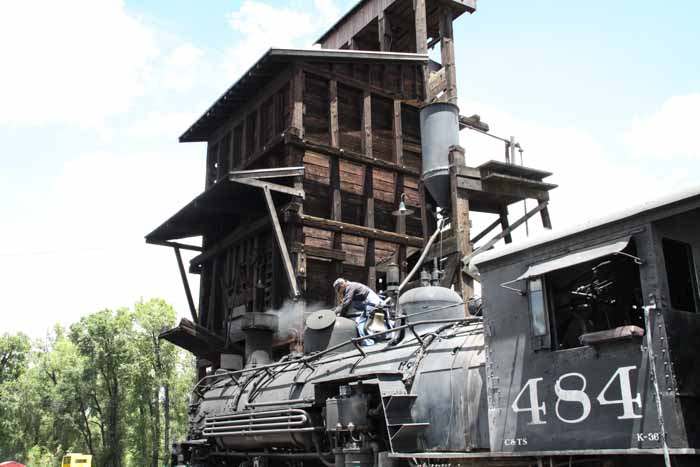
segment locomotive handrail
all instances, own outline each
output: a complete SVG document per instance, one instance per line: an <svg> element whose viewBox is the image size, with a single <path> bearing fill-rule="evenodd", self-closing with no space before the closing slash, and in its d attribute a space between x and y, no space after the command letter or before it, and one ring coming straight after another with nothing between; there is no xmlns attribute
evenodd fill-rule
<svg viewBox="0 0 700 467"><path fill-rule="evenodd" d="M245 373L259 371L267 371L270 369L293 363L305 364L352 343L357 349L359 343L367 337L355 337L316 353L301 358L297 360L289 360L282 362L278 362L260 366L225 372L205 376L195 385L194 392L207 380L214 378L226 376L234 377ZM478 317L465 317L461 318L440 319L432 320L423 320L405 324L388 330L373 334L369 337L376 337L392 333L404 329L408 329L415 335L417 334L413 328L420 325L435 324L463 323L468 324L482 322L484 318ZM369 354L372 354L384 351L386 347L380 349L369 351L360 350L359 353L364 357Z"/></svg>
<svg viewBox="0 0 700 467"><path fill-rule="evenodd" d="M304 404L313 403L315 399L289 399L284 401L280 400L275 401L255 402L247 402L245 407L257 407L272 406L283 405Z"/></svg>

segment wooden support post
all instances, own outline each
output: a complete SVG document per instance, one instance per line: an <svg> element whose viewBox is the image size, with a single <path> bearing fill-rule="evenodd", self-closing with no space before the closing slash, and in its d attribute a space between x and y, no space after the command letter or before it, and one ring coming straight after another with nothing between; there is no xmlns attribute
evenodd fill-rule
<svg viewBox="0 0 700 467"><path fill-rule="evenodd" d="M255 126L254 135L254 148L253 153L256 154L260 151L261 147L261 137L262 111L262 107L259 107L256 112Z"/></svg>
<svg viewBox="0 0 700 467"><path fill-rule="evenodd" d="M362 135L361 139L362 145L362 150L363 154L371 158L373 153L372 146L372 121L371 93L365 89L363 97L362 129Z"/></svg>
<svg viewBox="0 0 700 467"><path fill-rule="evenodd" d="M400 173L397 174L394 205L394 210L398 210L400 205L401 197L404 192L404 175ZM401 234L405 234L406 230L406 216L396 216L395 231Z"/></svg>
<svg viewBox="0 0 700 467"><path fill-rule="evenodd" d="M342 203L340 183L340 171L339 167L340 163L340 158L331 156L330 161L330 176L331 198L331 218L335 221L342 222ZM342 231L334 231L332 235L332 248L336 250L342 250ZM342 275L343 271L343 261L333 261L336 276Z"/></svg>
<svg viewBox="0 0 700 467"><path fill-rule="evenodd" d="M380 49L380 51L384 51L388 52L391 51L392 39L391 26L389 20L386 16L383 10L379 12L378 19L378 38Z"/></svg>
<svg viewBox="0 0 700 467"><path fill-rule="evenodd" d="M500 209L499 218L501 226L504 231L508 229L509 225L508 214L508 207L503 205ZM512 243L512 237L510 233L508 234L504 236L505 243Z"/></svg>
<svg viewBox="0 0 700 467"><path fill-rule="evenodd" d="M428 194L422 180L420 180L418 184L418 189L420 198L421 212L421 220L423 241L426 243L434 231L436 226L428 207Z"/></svg>
<svg viewBox="0 0 700 467"><path fill-rule="evenodd" d="M330 80L329 85L329 118L330 138L331 146L337 148L339 147L339 129L338 106L338 99L337 80Z"/></svg>
<svg viewBox="0 0 700 467"><path fill-rule="evenodd" d="M186 295L187 300L191 315L194 323L198 323L198 318L191 291L181 255L180 248L175 246L173 249L175 253L181 278Z"/></svg>
<svg viewBox="0 0 700 467"><path fill-rule="evenodd" d="M501 218L499 217L487 227L474 237L471 240L471 244L475 244L482 239L489 233L498 226L502 225ZM507 227L501 227L505 229Z"/></svg>
<svg viewBox="0 0 700 467"><path fill-rule="evenodd" d="M462 262L465 267L468 266L468 263L475 254L479 252L488 250L503 238L528 220L533 216L546 207L547 201L541 201L536 207L529 211L522 217L512 224L506 229L502 231L476 250L463 258Z"/></svg>
<svg viewBox="0 0 700 467"><path fill-rule="evenodd" d="M469 201L465 191L458 188L457 179L460 167L465 166L464 153L464 149L458 146L453 146L449 155L450 167L449 171L450 175L451 197L451 215L450 222L453 235L456 241L457 259L461 258L466 255L471 254L472 248L470 241ZM467 302L473 295L473 279L462 272L459 260L457 260L455 266L457 270L454 274L454 278L455 290L462 295L465 302L465 314L468 315Z"/></svg>
<svg viewBox="0 0 700 467"><path fill-rule="evenodd" d="M548 208L545 204L545 206L540 212L543 227L546 229L551 230L552 228L551 219L549 213Z"/></svg>
<svg viewBox="0 0 700 467"><path fill-rule="evenodd" d="M400 271L400 279L403 280L407 273L407 251L406 246L402 244L403 245L399 245L398 258L398 263ZM394 205L394 209L398 210L404 190L404 174L398 173L396 181L396 187ZM395 231L402 235L406 235L406 216L396 216Z"/></svg>
<svg viewBox="0 0 700 467"><path fill-rule="evenodd" d="M241 143L240 166L242 167L246 167L248 159L247 156L247 127L248 117L243 118L241 128Z"/></svg>
<svg viewBox="0 0 700 467"><path fill-rule="evenodd" d="M372 166L366 166L365 169L364 192L365 208L365 226L369 228L375 228L374 209L373 186L373 170Z"/></svg>
<svg viewBox="0 0 700 467"><path fill-rule="evenodd" d="M277 214L276 210L269 187L265 186L263 189L269 213L272 223L274 236L281 255L287 276L294 297L298 297L300 293L295 275L293 266Z"/></svg>
<svg viewBox="0 0 700 467"><path fill-rule="evenodd" d="M279 125L278 120L279 116L277 111L278 107L278 101L280 98L279 94L275 93L271 98L272 102L272 106L268 116L270 120L270 130L271 128L269 139L273 139L277 134L277 130Z"/></svg>
<svg viewBox="0 0 700 467"><path fill-rule="evenodd" d="M415 24L415 33L416 53L421 54L428 54L427 43L427 25L426 4L426 0L413 0ZM420 72L422 76L422 88L423 100L427 102L429 98L428 91L428 70L427 66L422 66Z"/></svg>
<svg viewBox="0 0 700 467"><path fill-rule="evenodd" d="M202 323L206 328L213 331L216 319L217 287L219 257L217 255L214 259L211 265L210 283L208 307L208 310L206 318L206 323Z"/></svg>
<svg viewBox="0 0 700 467"><path fill-rule="evenodd" d="M421 54L427 54L427 27L426 4L426 0L413 0L414 8L416 49L416 53Z"/></svg>
<svg viewBox="0 0 700 467"><path fill-rule="evenodd" d="M336 221L342 221L342 205L341 200L340 177L340 168L339 170L340 161L338 157L330 157L330 177L331 199L331 218Z"/></svg>
<svg viewBox="0 0 700 467"><path fill-rule="evenodd" d="M369 165L365 167L364 190L365 212L365 226L371 228L375 228L375 220L373 190L373 167ZM371 289L376 289L375 244L375 239L367 239L365 263L368 272L367 277L367 284Z"/></svg>
<svg viewBox="0 0 700 467"><path fill-rule="evenodd" d="M292 120L291 127L297 131L297 136L302 139L304 138L303 113L304 109L303 99L304 89L304 73L302 69L297 69L294 74L292 85L292 92L290 92L292 112L291 110Z"/></svg>
<svg viewBox="0 0 700 467"><path fill-rule="evenodd" d="M393 136L394 142L393 146L394 150L394 160L398 165L403 165L403 142L401 114L401 100L393 100L393 106L394 110L393 115Z"/></svg>
<svg viewBox="0 0 700 467"><path fill-rule="evenodd" d="M297 281L300 291L306 294L307 286L307 255L305 251L302 251L295 253L296 257L296 273ZM303 227L296 225L291 225L287 228L293 242L303 244L304 240ZM294 188L303 192L304 188L304 179L303 175L294 176ZM302 216L304 212L302 199L298 197L296 198L297 213Z"/></svg>
<svg viewBox="0 0 700 467"><path fill-rule="evenodd" d="M457 104L457 98L456 75L453 30L453 21L452 12L448 7L443 7L440 16L441 55L442 65L445 70L446 89L445 96L448 103Z"/></svg>
<svg viewBox="0 0 700 467"><path fill-rule="evenodd" d="M376 262L375 253L375 239L367 239L367 245L365 261L367 269L367 286L376 291L377 287Z"/></svg>

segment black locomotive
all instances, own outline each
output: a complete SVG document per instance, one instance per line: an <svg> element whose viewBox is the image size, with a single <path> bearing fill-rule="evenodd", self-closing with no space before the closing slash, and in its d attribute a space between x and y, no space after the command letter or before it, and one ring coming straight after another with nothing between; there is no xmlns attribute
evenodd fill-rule
<svg viewBox="0 0 700 467"><path fill-rule="evenodd" d="M188 438L175 446L173 465L311 465L371 467L397 464L538 465L698 465L700 461L700 372L696 362L700 330L700 302L697 279L700 265L700 189L684 192L572 230L555 233L475 255L469 263L470 273L481 277L483 306L478 312L465 315L464 299L451 289L424 284L399 295L395 327L370 346L363 346L352 321L323 311L309 315L303 338L305 352L270 361L270 336L275 327L275 316L249 312L242 329L248 334L245 367L236 371L219 370L203 378L193 390Z"/></svg>

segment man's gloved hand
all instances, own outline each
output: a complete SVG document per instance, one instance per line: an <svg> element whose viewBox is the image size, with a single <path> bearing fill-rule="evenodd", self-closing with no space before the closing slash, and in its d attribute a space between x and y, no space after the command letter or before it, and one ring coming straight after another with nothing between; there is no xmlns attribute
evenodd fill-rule
<svg viewBox="0 0 700 467"><path fill-rule="evenodd" d="M335 315L338 317L342 316L342 308L340 307L336 307L334 310Z"/></svg>

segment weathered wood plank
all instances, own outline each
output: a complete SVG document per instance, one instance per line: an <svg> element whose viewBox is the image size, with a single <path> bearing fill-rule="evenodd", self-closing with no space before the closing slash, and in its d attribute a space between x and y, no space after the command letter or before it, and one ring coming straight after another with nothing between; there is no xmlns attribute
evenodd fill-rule
<svg viewBox="0 0 700 467"><path fill-rule="evenodd" d="M445 94L448 103L457 104L457 92L456 79L455 58L453 32L453 14L451 8L443 7L440 13L440 19L439 24L441 40L441 59L443 67L445 71Z"/></svg>
<svg viewBox="0 0 700 467"><path fill-rule="evenodd" d="M450 222L453 235L457 242L456 255L459 258L471 254L472 250L470 239L469 201L465 193L461 190L452 188L451 190L451 208L450 213L451 217ZM459 261L455 264L454 278L453 282L455 286L455 290L464 297L465 305L465 314L469 314L466 305L467 300L473 296L473 279L462 272ZM450 153L450 181L451 187L457 187L458 171L458 167L464 166L464 150L460 147L456 147Z"/></svg>
<svg viewBox="0 0 700 467"><path fill-rule="evenodd" d="M308 255L306 256L312 257L328 259L336 261L345 261L346 257L346 252L342 250L338 250L330 248L325 248L317 247L309 245L303 245L303 251Z"/></svg>
<svg viewBox="0 0 700 467"><path fill-rule="evenodd" d="M303 114L304 77L304 71L301 69L297 69L294 74L292 85L293 90L290 94L292 102L292 118L291 127L297 131L297 135L301 138L304 137Z"/></svg>
<svg viewBox="0 0 700 467"><path fill-rule="evenodd" d="M188 304L189 309L194 323L198 322L197 312L194 303L189 283L184 266L179 246L178 248L176 245L173 249L174 250L181 278L185 292Z"/></svg>
<svg viewBox="0 0 700 467"><path fill-rule="evenodd" d="M361 137L363 154L369 157L373 157L372 138L372 116L371 93L367 90L365 90L363 96L362 126L363 126Z"/></svg>
<svg viewBox="0 0 700 467"><path fill-rule="evenodd" d="M263 188L263 190L268 209L268 213L273 227L273 231L277 246L281 255L288 281L293 293L293 297L298 297L300 293L294 269L287 247L286 243L277 214L276 208L272 199L270 189L266 184Z"/></svg>
<svg viewBox="0 0 700 467"><path fill-rule="evenodd" d="M313 164L305 163L305 178L311 180L324 184L329 184L329 169L324 167L318 166Z"/></svg>
<svg viewBox="0 0 700 467"><path fill-rule="evenodd" d="M417 247L421 247L424 242L421 238L378 229L374 229L353 224L307 215L299 215L295 213L288 213L289 221L295 221L299 222L303 225L337 232L341 232L394 243Z"/></svg>
<svg viewBox="0 0 700 467"><path fill-rule="evenodd" d="M427 25L426 4L426 0L413 0L414 9L415 31L416 49L416 53L421 54L428 54L427 45Z"/></svg>
<svg viewBox="0 0 700 467"><path fill-rule="evenodd" d="M339 133L338 110L337 80L330 80L329 101L330 139L331 147L339 147Z"/></svg>
<svg viewBox="0 0 700 467"><path fill-rule="evenodd" d="M337 157L346 160L369 165L414 176L420 176L419 169L407 166L401 166L394 163L385 161L380 159L375 159L367 157L359 153L316 144L308 141L301 141L296 138L289 138L287 143L299 146L307 150L311 150L315 152Z"/></svg>
<svg viewBox="0 0 700 467"><path fill-rule="evenodd" d="M401 166L403 163L403 133L402 128L401 105L401 101L397 100L394 100L393 105L394 110L393 113L393 137L394 161Z"/></svg>
<svg viewBox="0 0 700 467"><path fill-rule="evenodd" d="M508 211L508 206L501 206L499 214L499 219L501 226L504 231L509 228ZM512 237L510 233L506 235L505 234L504 239L505 243L512 243Z"/></svg>
<svg viewBox="0 0 700 467"><path fill-rule="evenodd" d="M439 94L447 89L446 70L444 67L439 70L435 72L429 72L428 85L428 100L431 101L436 98Z"/></svg>

